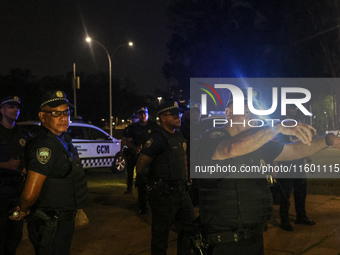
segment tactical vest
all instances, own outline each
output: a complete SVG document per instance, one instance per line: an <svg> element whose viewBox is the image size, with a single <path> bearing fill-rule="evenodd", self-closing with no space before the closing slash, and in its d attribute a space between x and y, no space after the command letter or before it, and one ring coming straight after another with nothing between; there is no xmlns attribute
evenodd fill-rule
<svg viewBox="0 0 340 255"><path fill-rule="evenodd" d="M133 139L134 145L138 147L144 144L146 141L149 135L154 129L158 128L157 124L152 123L154 122L148 121L147 125L143 126L138 122L133 124L132 125L131 127L134 131L134 135Z"/></svg>
<svg viewBox="0 0 340 255"><path fill-rule="evenodd" d="M166 181L177 182L179 184L183 184L187 177L186 165L185 158L186 148L186 144L185 140L182 135L178 131L174 134L169 133L162 129L158 129L153 131L159 133L166 138L168 145L168 149L166 150L153 160L150 167L150 177L155 180L161 179Z"/></svg>
<svg viewBox="0 0 340 255"><path fill-rule="evenodd" d="M68 174L63 177L47 177L44 183L39 197L36 205L40 208L44 208L63 209L72 210L82 208L87 204L87 179L85 173L81 164L76 150L73 146L69 140L68 145L71 152L67 151L63 145L56 136L49 132L48 136L54 139L62 148L66 154L68 159L70 168Z"/></svg>
<svg viewBox="0 0 340 255"><path fill-rule="evenodd" d="M235 230L245 228L250 228L263 225L267 219L269 219L272 213L272 199L266 179L226 179L201 179L199 182L200 204L200 215L202 223L208 232L213 232L227 230ZM217 164L224 165L235 165L239 168L243 164L259 160L258 157L259 151L239 157L220 161ZM211 163L204 162L213 165L217 162L213 160L209 160ZM231 136L223 129L226 134L226 140Z"/></svg>

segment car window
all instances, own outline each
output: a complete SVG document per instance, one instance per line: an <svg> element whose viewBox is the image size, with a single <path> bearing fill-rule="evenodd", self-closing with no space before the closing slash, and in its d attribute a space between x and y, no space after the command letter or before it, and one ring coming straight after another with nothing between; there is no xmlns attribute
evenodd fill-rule
<svg viewBox="0 0 340 255"><path fill-rule="evenodd" d="M86 128L86 130L88 134L88 138L91 140L109 140L109 139L108 135L94 128Z"/></svg>
<svg viewBox="0 0 340 255"><path fill-rule="evenodd" d="M83 127L75 126L70 126L67 131L73 140L74 139L87 139L85 132L84 134L84 129Z"/></svg>

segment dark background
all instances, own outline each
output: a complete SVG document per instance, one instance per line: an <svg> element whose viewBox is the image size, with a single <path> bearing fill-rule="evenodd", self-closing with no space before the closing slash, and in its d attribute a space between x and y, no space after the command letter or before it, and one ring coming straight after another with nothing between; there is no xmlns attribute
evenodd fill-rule
<svg viewBox="0 0 340 255"><path fill-rule="evenodd" d="M183 0L161 1L157 0L65 1L3 1L0 5L0 37L0 91L1 95L16 94L23 98L24 107L21 119L35 118L41 94L48 89L55 88L64 90L72 101L73 92L71 86L73 62L77 64L77 75L80 76L81 89L77 91L78 114L98 125L108 114L108 61L104 50L98 45L92 44L92 50L84 40L87 34L104 45L110 53L118 46L130 40L134 42L134 48L122 47L112 56L113 90L113 118L124 119L142 105L148 106L152 115L159 102L156 97L161 96L165 99L173 98L186 104L189 100L189 77L339 77L340 66L339 35L339 3L333 0L308 0L294 1L264 0L260 1L244 0ZM337 128L339 123L338 110L340 94L338 86L311 87L313 109L315 124L322 128Z"/></svg>

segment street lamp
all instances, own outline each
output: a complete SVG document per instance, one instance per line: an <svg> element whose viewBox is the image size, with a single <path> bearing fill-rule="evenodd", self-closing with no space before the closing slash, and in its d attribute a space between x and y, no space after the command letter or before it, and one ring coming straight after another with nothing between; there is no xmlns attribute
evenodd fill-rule
<svg viewBox="0 0 340 255"><path fill-rule="evenodd" d="M109 108L109 121L110 133L111 137L113 135L112 128L113 124L112 123L112 84L112 71L111 62L111 58L116 51L120 48L124 46L133 46L133 42L129 42L128 44L122 44L116 47L112 53L111 56L105 46L98 41L94 40L89 37L87 37L86 40L86 42L91 43L92 41L100 45L105 51L107 55L109 63Z"/></svg>
<svg viewBox="0 0 340 255"><path fill-rule="evenodd" d="M160 105L162 98L163 97L157 97L158 101L159 101L159 105Z"/></svg>

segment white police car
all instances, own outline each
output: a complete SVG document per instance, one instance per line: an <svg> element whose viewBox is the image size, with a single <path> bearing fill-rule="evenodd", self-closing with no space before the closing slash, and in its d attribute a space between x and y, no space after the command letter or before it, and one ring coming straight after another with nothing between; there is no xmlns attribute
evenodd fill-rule
<svg viewBox="0 0 340 255"><path fill-rule="evenodd" d="M75 121L71 121L69 127L67 131L70 135L72 139L73 144L77 150L83 166L85 168L110 167L113 172L123 172L125 168L125 161L123 157L121 157L120 153L121 141L111 136L100 128L90 124ZM27 121L25 122L19 122L16 124L23 126L33 134L37 131L38 127L42 124L38 121Z"/></svg>

